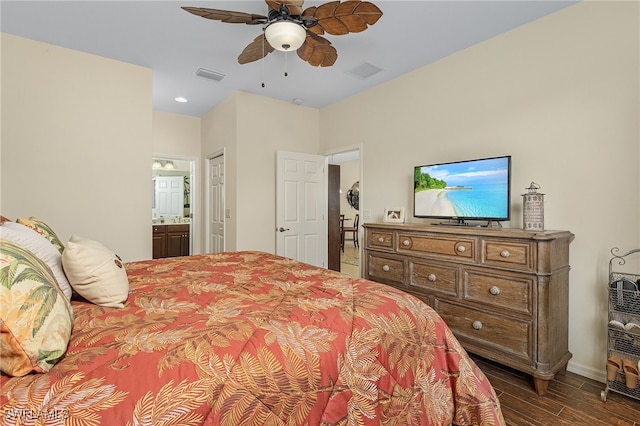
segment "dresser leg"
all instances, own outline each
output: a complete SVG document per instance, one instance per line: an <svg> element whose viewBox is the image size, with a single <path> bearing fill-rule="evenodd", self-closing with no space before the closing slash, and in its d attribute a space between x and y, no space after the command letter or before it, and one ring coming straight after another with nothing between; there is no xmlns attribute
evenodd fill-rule
<svg viewBox="0 0 640 426"><path fill-rule="evenodd" d="M534 385L536 393L540 396L542 396L547 392L548 386L551 380L547 380L539 378L534 377L533 379L534 381Z"/></svg>

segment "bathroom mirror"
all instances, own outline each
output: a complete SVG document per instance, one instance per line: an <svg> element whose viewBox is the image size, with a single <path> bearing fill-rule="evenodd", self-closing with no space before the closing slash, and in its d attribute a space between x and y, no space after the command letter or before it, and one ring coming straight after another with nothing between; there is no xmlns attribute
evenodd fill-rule
<svg viewBox="0 0 640 426"><path fill-rule="evenodd" d="M152 158L152 220L155 224L161 221L173 222L178 221L187 223L192 216L191 205L191 161L185 160L162 158Z"/></svg>

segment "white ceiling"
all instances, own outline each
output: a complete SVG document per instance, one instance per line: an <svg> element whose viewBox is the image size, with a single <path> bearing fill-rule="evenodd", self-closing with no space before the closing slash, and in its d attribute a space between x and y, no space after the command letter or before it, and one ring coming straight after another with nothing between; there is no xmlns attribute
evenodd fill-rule
<svg viewBox="0 0 640 426"><path fill-rule="evenodd" d="M147 67L153 70L153 107L157 110L200 117L232 93L241 90L291 102L300 98L303 105L321 108L551 13L575 3L571 1L526 0L500 1L373 1L383 12L382 19L362 33L334 36L326 35L338 52L338 59L333 67L315 68L299 59L295 53L289 53L285 64L285 53L276 51L263 60L243 65L237 64L237 56L262 30L260 26L224 23L201 18L183 11L180 6L208 7L267 15L267 5L262 1L13 1L1 0L0 5L1 28L3 32ZM347 72L365 63L374 65L384 70L364 80L353 76ZM219 83L196 75L195 70L201 67L226 75ZM306 1L304 7L321 5L326 1ZM188 103L178 103L173 100L178 95L188 99Z"/></svg>

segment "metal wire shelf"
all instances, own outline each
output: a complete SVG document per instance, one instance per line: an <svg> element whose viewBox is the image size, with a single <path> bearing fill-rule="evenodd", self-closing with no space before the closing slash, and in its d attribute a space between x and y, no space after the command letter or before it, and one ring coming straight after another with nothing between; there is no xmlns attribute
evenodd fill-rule
<svg viewBox="0 0 640 426"><path fill-rule="evenodd" d="M623 368L617 369L614 380L607 380L605 389L601 393L601 400L606 401L609 390L640 400L640 382L638 372L640 365L640 274L617 271L614 267L625 265L628 257L633 254L640 253L640 249L634 249L619 255L619 249L615 246L611 251L612 257L609 262L608 305L608 329L607 354L608 360L626 360L632 367L627 371Z"/></svg>

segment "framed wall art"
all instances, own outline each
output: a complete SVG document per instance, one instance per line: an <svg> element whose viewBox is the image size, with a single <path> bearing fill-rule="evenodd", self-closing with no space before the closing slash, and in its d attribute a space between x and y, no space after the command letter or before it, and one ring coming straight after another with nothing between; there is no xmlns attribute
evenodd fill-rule
<svg viewBox="0 0 640 426"><path fill-rule="evenodd" d="M392 223L404 223L405 215L404 207L396 207L392 208L385 208L383 219L383 222Z"/></svg>

